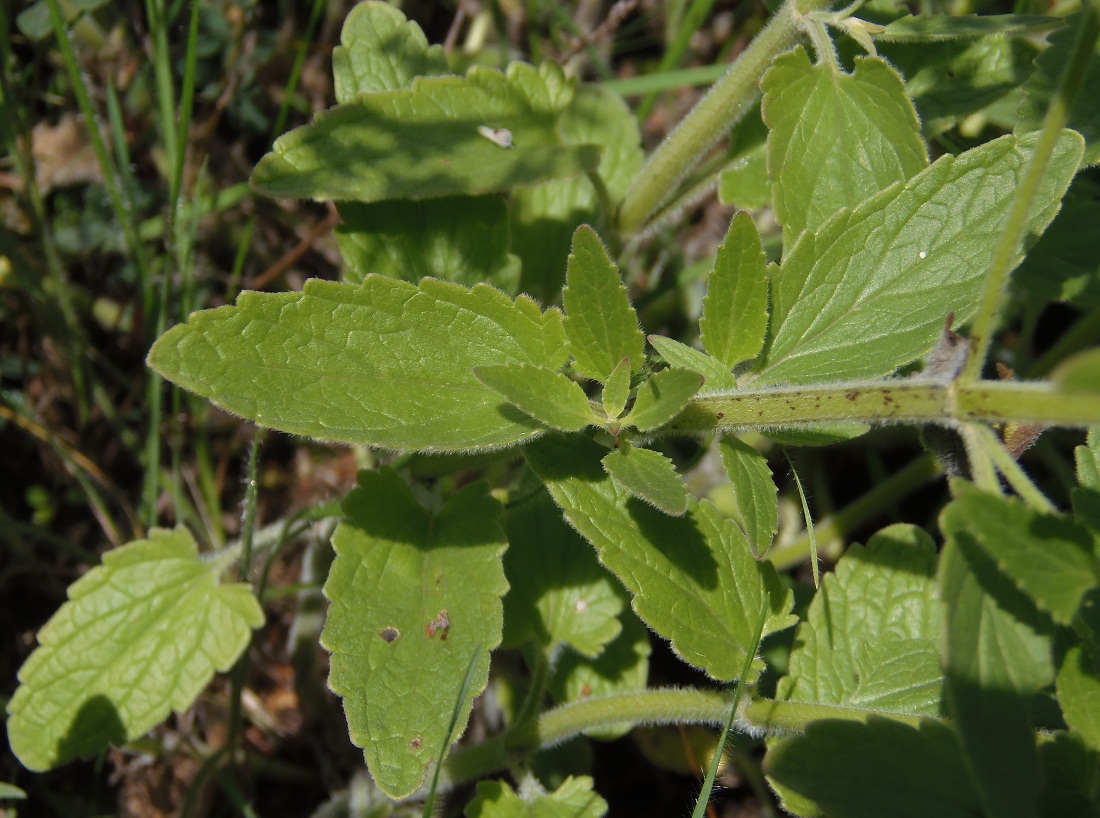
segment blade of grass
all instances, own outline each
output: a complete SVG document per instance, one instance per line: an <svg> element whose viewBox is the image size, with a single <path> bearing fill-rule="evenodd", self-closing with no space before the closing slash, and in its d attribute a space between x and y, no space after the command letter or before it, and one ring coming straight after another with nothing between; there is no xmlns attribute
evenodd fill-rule
<svg viewBox="0 0 1100 818"><path fill-rule="evenodd" d="M435 796L439 783L443 762L454 737L454 733L463 702L469 692L475 667L483 646L479 644L475 648L467 667L460 689L452 710L450 722L440 751L439 758L434 771L432 781L425 800L422 814L424 818L431 818Z"/></svg>
<svg viewBox="0 0 1100 818"><path fill-rule="evenodd" d="M675 38L665 50L658 67L658 72L666 72L679 66L688 50L692 36L700 29L714 5L714 0L692 0L690 6L678 22ZM644 122L652 111L659 93L651 91L639 104L636 114L639 122Z"/></svg>
<svg viewBox="0 0 1100 818"><path fill-rule="evenodd" d="M814 584L815 588L820 588L820 577L819 560L817 544L812 517L810 511L807 498L797 471L785 446L779 446L791 470L800 499L806 525L806 529L809 540L811 563Z"/></svg>

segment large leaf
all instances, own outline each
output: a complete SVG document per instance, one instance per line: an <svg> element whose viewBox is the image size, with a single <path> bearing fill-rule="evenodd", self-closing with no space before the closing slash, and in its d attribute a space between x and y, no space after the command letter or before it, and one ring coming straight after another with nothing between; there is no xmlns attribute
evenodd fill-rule
<svg viewBox="0 0 1100 818"><path fill-rule="evenodd" d="M344 262L343 279L360 284L370 272L417 283L426 276L470 286L486 282L514 294L519 284L519 259L510 253L507 206L499 196L456 196L421 201L392 201L370 204L344 202L338 207L344 222L336 228L335 234Z"/></svg>
<svg viewBox="0 0 1100 818"><path fill-rule="evenodd" d="M306 198L369 202L391 199L423 199L453 195L498 192L551 179L572 176L597 167L600 151L596 145L564 145L554 129L559 115L572 97L573 89L557 66L545 62L539 69L520 63L511 63L506 74L475 66L466 77L420 77L408 88L364 94L317 116L314 122L283 135L255 168L251 180L254 188L265 195L282 198ZM487 137L485 129L505 129L512 135L510 148Z"/></svg>
<svg viewBox="0 0 1100 818"><path fill-rule="evenodd" d="M1014 277L1014 283L1032 294L1051 301L1067 301L1080 306L1095 308L1100 305L1100 232L1094 228L1100 221L1100 185L1086 175L1079 175L1067 193L1061 212L1031 250Z"/></svg>
<svg viewBox="0 0 1100 818"><path fill-rule="evenodd" d="M880 58L857 58L853 74L845 74L828 60L812 66L804 49L800 47L778 58L763 79L762 115L769 128L768 160L776 218L784 226L784 247L789 248L804 230L815 230L840 208L853 208L895 182L904 182L927 166L928 160L916 114L898 73Z"/></svg>
<svg viewBox="0 0 1100 818"><path fill-rule="evenodd" d="M941 711L942 674L940 670L939 649L942 615L935 584L936 548L929 535L916 527L898 524L876 533L865 547L854 545L847 550L834 573L825 576L821 590L813 599L807 620L800 626L790 660L789 676L783 680L779 698L790 701L832 705L884 714L895 713L922 716L938 716Z"/></svg>
<svg viewBox="0 0 1100 818"><path fill-rule="evenodd" d="M278 430L320 438L395 448L452 451L512 445L540 433L540 425L503 402L498 393L481 383L472 372L477 365L528 363L557 371L566 361L560 312L542 312L525 296L514 301L484 284L471 289L425 279L418 287L389 278L369 276L362 286L318 281L307 282L304 293L242 293L237 305L196 313L160 338L149 354L149 365L170 380L209 399L229 411Z"/></svg>
<svg viewBox="0 0 1100 818"><path fill-rule="evenodd" d="M378 785L392 797L406 797L421 785L428 765L439 762L444 740L457 738L467 722L473 699L486 687L490 652L502 638L502 597L508 587L501 562L506 543L496 520L502 508L482 483L470 485L453 495L436 515L423 509L394 471L360 473L359 486L343 503L346 519L331 538L336 557L323 590L331 605L320 642L331 654L329 686L343 698L351 740L363 749L366 763ZM458 701L470 662L474 662L472 682L463 701ZM448 735L453 708L458 710L456 734Z"/></svg>
<svg viewBox="0 0 1100 818"><path fill-rule="evenodd" d="M765 272L765 257L755 225L748 213L740 212L732 220L724 240L717 251L713 269L708 277L702 315L699 322L703 346L710 355L722 362L727 370L755 356L762 346L767 325L767 280Z"/></svg>
<svg viewBox="0 0 1100 818"><path fill-rule="evenodd" d="M69 587L68 600L38 633L39 645L18 672L21 684L8 704L8 738L13 752L28 769L43 770L139 738L171 713L185 711L218 671L227 671L248 645L251 630L263 624L263 613L248 584L219 585L219 575L225 566L200 559L194 540L184 528L172 530L152 529L148 540L136 541L106 553L102 563Z"/></svg>
<svg viewBox="0 0 1100 818"><path fill-rule="evenodd" d="M952 311L958 324L972 316L1003 221L1034 144L1035 134L1017 139L1008 135L954 157L945 156L910 180L883 191L853 211L840 211L816 233L804 232L772 280L771 336L754 379L759 381L799 383L886 375L930 350L942 334L944 318ZM1078 165L1083 144L1076 133L1064 131L1044 176L1028 228L1032 235L1040 234L1057 212L1059 202Z"/></svg>
<svg viewBox="0 0 1100 818"><path fill-rule="evenodd" d="M545 649L566 643L580 654L594 658L620 633L619 615L624 606L621 589L610 574L598 564L594 550L563 519L561 513L546 492L539 492L536 497L511 508L503 521L510 545L504 559L505 570L511 587L504 601L504 647L516 647L533 638Z"/></svg>
<svg viewBox="0 0 1100 818"><path fill-rule="evenodd" d="M554 793L532 793L522 797L513 791L507 783L500 781L478 782L476 795L463 812L466 818L601 818L607 811L607 804L593 789L593 780L586 776L568 777Z"/></svg>
<svg viewBox="0 0 1100 818"><path fill-rule="evenodd" d="M567 286L563 293L563 301L566 317L564 324L570 352L574 359L574 368L586 377L605 382L624 358L629 359L632 371L639 371L643 362L644 340L636 315L617 270L594 230L583 225L575 232L567 270Z"/></svg>
<svg viewBox="0 0 1100 818"><path fill-rule="evenodd" d="M615 573L634 596L633 605L640 617L659 634L670 640L678 655L720 680L734 679L740 674L747 652L753 648L754 624L766 597L770 608L764 634L791 626L791 594L780 587L777 574L769 563L757 563L735 522L723 519L709 502L690 503L687 514L674 518L638 500L611 480L599 463L608 450L585 437L549 435L523 449L528 461L545 483L569 522L594 545L603 564Z"/></svg>
<svg viewBox="0 0 1100 818"><path fill-rule="evenodd" d="M352 102L359 93L395 90L407 87L416 76L449 74L446 57L441 46L430 46L418 24L408 21L400 11L389 4L372 0L355 5L346 18L341 31L341 45L335 48L332 55L335 93L338 103Z"/></svg>

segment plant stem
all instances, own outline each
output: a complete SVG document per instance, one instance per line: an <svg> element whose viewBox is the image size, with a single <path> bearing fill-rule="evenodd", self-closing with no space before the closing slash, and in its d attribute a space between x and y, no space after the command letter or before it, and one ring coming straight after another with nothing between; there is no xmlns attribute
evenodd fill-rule
<svg viewBox="0 0 1100 818"><path fill-rule="evenodd" d="M759 93L758 83L776 55L794 46L799 35L802 12L829 7L829 0L804 0L801 4L788 0L732 64L729 69L654 152L625 195L618 214L618 226L623 233L632 233L643 227L647 220L676 188L678 183L704 153L748 113Z"/></svg>
<svg viewBox="0 0 1100 818"><path fill-rule="evenodd" d="M930 719L946 724L946 720L905 714L888 714L876 711L823 704L760 699L749 703L742 715L749 725L770 732L788 733L792 731L802 731L811 722L824 719L865 722L870 716L887 717L895 721L918 728L923 720Z"/></svg>

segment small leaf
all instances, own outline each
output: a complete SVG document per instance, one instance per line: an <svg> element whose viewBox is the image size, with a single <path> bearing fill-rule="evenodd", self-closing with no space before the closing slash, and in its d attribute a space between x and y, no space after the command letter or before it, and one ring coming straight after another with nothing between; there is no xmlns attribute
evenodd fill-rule
<svg viewBox="0 0 1100 818"><path fill-rule="evenodd" d="M25 800L27 796L24 790L8 783L0 782L0 800Z"/></svg>
<svg viewBox="0 0 1100 818"><path fill-rule="evenodd" d="M714 265L708 280L702 315L699 322L704 349L731 370L738 364L755 356L762 347L767 326L767 280L765 272L765 256L754 222L743 210L734 217L723 242L718 249Z"/></svg>
<svg viewBox="0 0 1100 818"><path fill-rule="evenodd" d="M263 612L247 583L219 585L220 564L201 560L192 536L182 527L172 531L152 528L149 539L136 541L105 553L103 562L68 588L69 599L38 633L39 646L18 671L21 684L8 704L8 738L13 752L28 769L40 771L137 739L173 712L186 711L216 673L228 671L248 645L251 631L263 623Z"/></svg>
<svg viewBox="0 0 1100 818"><path fill-rule="evenodd" d="M1018 499L1002 497L982 490L963 480L952 484L956 499L943 511L941 519L945 531L953 538L964 536L983 551L1038 607L1047 612L1060 624L1069 625L1077 612L1084 596L1100 582L1096 557L1093 553L1093 539L1088 530L1068 517L1034 511Z"/></svg>
<svg viewBox="0 0 1100 818"><path fill-rule="evenodd" d="M650 377L639 387L635 402L631 410L622 422L624 426L632 426L642 432L647 432L658 428L677 416L700 389L703 383L703 377L697 373L685 369L670 368L661 371Z"/></svg>
<svg viewBox="0 0 1100 818"><path fill-rule="evenodd" d="M600 818L607 813L607 803L593 791L593 780L587 776L571 777L565 780L557 790L549 794L538 794L522 798L513 791L507 783L500 781L482 781L477 784L477 794L464 811L465 818Z"/></svg>
<svg viewBox="0 0 1100 818"><path fill-rule="evenodd" d="M1062 27L1061 18L1012 14L994 15L922 15L916 16L908 15L892 22L874 36L875 41L918 43L922 44L952 40L966 40L995 35L1017 35L1043 32Z"/></svg>
<svg viewBox="0 0 1100 818"><path fill-rule="evenodd" d="M1100 427L1094 426L1089 429L1085 446L1077 446L1074 451L1076 467L1076 476L1081 488L1100 490Z"/></svg>
<svg viewBox="0 0 1100 818"><path fill-rule="evenodd" d="M772 202L771 182L767 170L767 129L757 110L742 119L734 129L732 136L733 146L730 160L719 175L718 195L720 203L746 210L757 210Z"/></svg>
<svg viewBox="0 0 1100 818"><path fill-rule="evenodd" d="M1079 644L1072 647L1066 652L1056 678L1058 699L1067 725L1081 737L1095 751L1100 751L1100 666L1093 650L1086 644Z"/></svg>
<svg viewBox="0 0 1100 818"><path fill-rule="evenodd" d="M560 312L543 312L526 296L513 300L483 284L471 290L426 278L418 287L392 279L370 275L361 286L315 280L307 282L303 293L242 293L236 306L198 312L160 338L149 354L149 365L171 381L261 425L294 434L401 449L456 451L512 445L541 433L541 427L528 416L503 404L498 393L481 383L472 373L475 366L527 363L556 371L566 362Z"/></svg>
<svg viewBox="0 0 1100 818"><path fill-rule="evenodd" d="M841 211L816 233L804 233L772 280L770 339L752 381L797 383L883 376L932 349L942 334L944 317L953 311L958 324L972 316L1004 218L1034 143L1035 134L1018 139L1007 135L954 157L945 156L906 183L883 191L853 211ZM1063 131L1039 190L1029 231L1039 234L1057 211L1058 203L1079 162L1082 140L1071 131Z"/></svg>
<svg viewBox="0 0 1100 818"><path fill-rule="evenodd" d="M601 461L604 468L618 486L636 497L661 509L671 515L682 515L687 508L689 493L672 461L658 452L648 449L633 447L624 443L607 455Z"/></svg>
<svg viewBox="0 0 1100 818"><path fill-rule="evenodd" d="M722 518L709 502L691 503L686 514L675 518L649 506L616 485L599 463L608 450L583 436L548 435L523 449L528 462L543 481L571 524L594 545L603 564L615 573L632 594L635 611L655 631L670 641L677 654L717 679L728 680L738 677L754 639L755 620L766 597L770 604L765 634L789 627L794 623L789 614L792 602L790 592L782 589L773 566L755 560L736 523Z"/></svg>
<svg viewBox="0 0 1100 818"><path fill-rule="evenodd" d="M564 325L570 353L573 357L576 370L586 377L605 382L623 358L629 358L633 372L639 371L643 360L644 338L638 326L637 318L616 268L594 230L583 225L575 232L567 269L567 285L563 293L563 303L566 314Z"/></svg>
<svg viewBox="0 0 1100 818"><path fill-rule="evenodd" d="M338 103L352 102L359 93L395 90L409 86L416 76L450 74L442 47L430 45L417 23L408 21L398 9L383 2L362 2L352 8L344 22L341 32L341 45L335 48L332 55L335 94Z"/></svg>
<svg viewBox="0 0 1100 818"><path fill-rule="evenodd" d="M609 419L619 418L624 410L630 393L630 382L631 368L629 359L624 358L613 370L606 383L603 390L602 400L605 413Z"/></svg>
<svg viewBox="0 0 1100 818"><path fill-rule="evenodd" d="M688 370L703 375L705 381L698 394L705 395L736 389L736 380L729 368L720 361L706 354L684 344L662 336L651 335L647 338L651 344L671 367Z"/></svg>
<svg viewBox="0 0 1100 818"><path fill-rule="evenodd" d="M778 513L777 490L767 459L754 448L732 435L724 435L719 442L722 462L732 485L735 508L735 518L743 530L755 557L760 558L766 553L778 529Z"/></svg>
<svg viewBox="0 0 1100 818"><path fill-rule="evenodd" d="M477 655L470 692L458 705L456 739L465 727L473 700L486 686L490 651L502 641L502 597L508 588L500 559L507 545L496 521L501 509L482 482L468 486L451 496L441 511L434 515L419 506L396 472L360 472L359 487L344 500L345 519L331 539L336 556L323 590L331 604L320 642L331 654L329 685L342 698L352 741L361 748L374 781L392 798L406 797L421 785L428 765L435 763L450 726L451 705L456 702L473 655Z"/></svg>
<svg viewBox="0 0 1100 818"><path fill-rule="evenodd" d="M1100 236L1094 228L1100 221L1100 185L1083 173L1076 178L1068 191L1059 214L1031 249L1013 278L1013 284L1045 300L1062 301L1085 307L1100 307Z"/></svg>
<svg viewBox="0 0 1100 818"><path fill-rule="evenodd" d="M789 249L804 230L815 231L840 208L854 208L895 182L904 182L926 167L928 160L916 113L899 75L886 61L876 58L856 58L854 73L846 74L827 61L812 66L804 49L800 47L778 58L763 79L762 115L770 130L768 141L768 166L773 182L772 190L776 218L783 226L784 249Z"/></svg>
<svg viewBox="0 0 1100 818"><path fill-rule="evenodd" d="M343 221L334 231L344 262L343 280L359 284L372 272L416 284L423 278L432 277L468 286L486 282L513 294L518 290L520 260L509 252L509 228L506 202L498 196L457 196L421 201L390 201L372 204L342 202L338 208Z"/></svg>
<svg viewBox="0 0 1100 818"><path fill-rule="evenodd" d="M594 145L564 145L556 134L556 121L572 94L558 67L546 63L539 69L520 63L511 63L507 74L476 66L466 76L420 77L408 88L364 94L317 116L312 123L282 135L255 168L250 183L259 193L276 198L306 198L364 202L492 193L593 170L599 162L600 149ZM513 134L513 148L505 149L480 135L478 127L505 128Z"/></svg>
<svg viewBox="0 0 1100 818"><path fill-rule="evenodd" d="M1024 95L1020 107L1017 129L1021 132L1040 129L1047 110L1058 89L1062 75L1067 66L1085 15L1079 12L1065 19L1066 25L1049 36L1049 47L1035 60L1035 70L1023 87ZM1100 42L1094 38L1092 53L1085 69L1080 90L1068 115L1067 126L1080 133L1085 138L1086 148L1083 163L1091 165L1100 162Z"/></svg>
<svg viewBox="0 0 1100 818"><path fill-rule="evenodd" d="M474 372L479 380L502 395L515 406L548 426L563 431L578 431L588 425L599 422L580 386L561 373L542 367L525 364L502 364L475 367Z"/></svg>
<svg viewBox="0 0 1100 818"><path fill-rule="evenodd" d="M613 576L598 563L594 550L564 520L560 511L546 492L539 492L535 497L510 509L503 521L509 545L503 564L511 587L504 599L504 647L518 647L531 638L547 649L566 643L580 654L595 659L621 631L619 616L624 607L621 588Z"/></svg>

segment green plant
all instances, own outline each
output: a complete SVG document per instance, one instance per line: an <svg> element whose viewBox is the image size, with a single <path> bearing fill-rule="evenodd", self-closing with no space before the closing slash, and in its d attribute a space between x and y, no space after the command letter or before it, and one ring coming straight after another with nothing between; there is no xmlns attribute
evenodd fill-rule
<svg viewBox="0 0 1100 818"><path fill-rule="evenodd" d="M1061 513L1015 459L1041 428L1100 424L1096 350L1015 364L1048 380L982 379L1017 307L1007 298L1010 274L1030 249L1018 282L1032 298L1094 299L1096 240L1063 226L1095 209L1087 166L1096 162L1099 3L1087 3L1073 18L908 16L881 24L794 0L787 2L676 130L646 159L631 112L606 87L576 84L553 62L451 74L444 54L390 6L364 2L349 16L334 62L338 107L281 138L253 172L253 187L269 196L336 200L346 282L309 281L302 293L243 293L233 305L195 313L155 342L148 363L166 379L266 428L381 449L342 505L324 592L330 607L321 642L331 655L330 681L377 787L395 799L419 794L437 765L448 786L510 768L522 787L483 781L466 814L601 814L606 806L585 778L570 778L548 795L532 773L536 753L579 734L614 736L636 724L727 724L768 736L767 775L788 810L804 816L1096 814L1100 803L1100 657L1099 434L1078 449L1071 512ZM241 546L203 559L186 530L159 531L119 549L70 589L70 600L44 630L9 707L9 739L24 765L39 770L141 735L237 660L263 613L248 585L218 582L232 562L251 568L249 526ZM927 426L926 444L951 473L951 501L939 516L943 549L919 526L897 523L848 548L803 611L780 570L809 558L813 537L773 549L780 502L759 434L787 445L829 445L887 423ZM714 183L728 202L770 204L782 231L779 259L770 262L756 222L744 211L734 217L709 271L697 329L701 347L641 330L657 301L635 280L633 300L614 259L638 275L644 242ZM503 732L440 756L488 683L491 651L521 649L530 675L511 684ZM683 660L736 691L645 687L649 637L642 621ZM690 488L683 476L708 448L716 449L733 490L722 509ZM785 673L776 683L759 646L798 625ZM930 162L928 139L963 139L975 116L995 126ZM848 33L870 54L845 67L828 27ZM716 161L707 151L733 128L737 141ZM1035 33L1050 33L1031 73ZM1074 272L1084 252L1093 270Z"/></svg>

